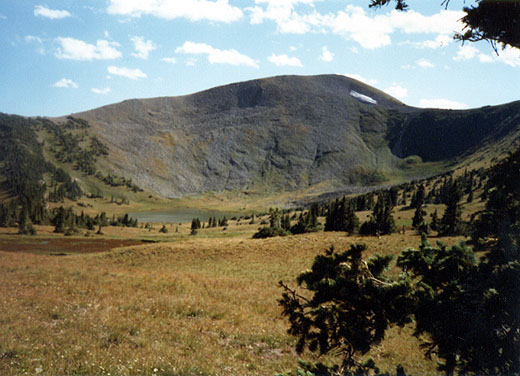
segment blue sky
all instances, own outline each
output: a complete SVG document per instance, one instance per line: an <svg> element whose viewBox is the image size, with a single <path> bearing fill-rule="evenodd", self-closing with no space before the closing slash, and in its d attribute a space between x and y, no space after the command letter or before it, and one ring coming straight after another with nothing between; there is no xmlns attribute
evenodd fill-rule
<svg viewBox="0 0 520 376"><path fill-rule="evenodd" d="M498 57L487 42L462 45L452 39L453 32L459 30L463 0L452 0L447 11L440 4L442 0L410 1L410 11L397 13L389 7L378 10L368 9L369 0L50 0L42 2L23 0L1 0L0 5L1 48L0 65L0 112L24 115L59 116L86 110L131 98L185 95L220 85L252 79L285 74L310 75L331 73L349 75L387 92L407 104L422 107L468 108L505 103L520 99L520 51L512 49L501 50Z"/></svg>

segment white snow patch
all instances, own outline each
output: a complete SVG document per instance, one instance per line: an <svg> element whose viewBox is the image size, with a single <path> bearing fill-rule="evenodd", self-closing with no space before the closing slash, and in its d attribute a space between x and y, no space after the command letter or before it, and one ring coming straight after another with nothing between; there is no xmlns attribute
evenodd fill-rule
<svg viewBox="0 0 520 376"><path fill-rule="evenodd" d="M353 90L351 90L350 93L351 96L364 102L371 104L377 104L377 101L374 99L370 97L357 92Z"/></svg>

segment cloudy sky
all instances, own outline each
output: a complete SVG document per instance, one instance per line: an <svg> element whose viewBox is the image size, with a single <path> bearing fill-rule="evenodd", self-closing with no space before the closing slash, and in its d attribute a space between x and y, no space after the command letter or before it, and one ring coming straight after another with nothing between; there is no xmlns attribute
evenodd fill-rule
<svg viewBox="0 0 520 376"><path fill-rule="evenodd" d="M487 42L462 45L452 39L453 32L460 30L462 0L451 0L448 10L440 6L441 0L410 1L411 10L397 13L391 7L375 10L368 8L369 0L50 0L44 2L21 0L0 0L0 49L0 112L28 115L58 116L81 111L132 98L184 95L220 85L252 79L285 74L308 75L333 73L351 76L387 92L407 104L422 107L469 108L520 100L520 51L511 49L500 51L498 57Z"/></svg>

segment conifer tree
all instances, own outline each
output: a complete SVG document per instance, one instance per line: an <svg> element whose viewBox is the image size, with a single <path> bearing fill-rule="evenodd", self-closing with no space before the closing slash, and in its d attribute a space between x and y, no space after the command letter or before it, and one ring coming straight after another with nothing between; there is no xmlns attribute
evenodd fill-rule
<svg viewBox="0 0 520 376"><path fill-rule="evenodd" d="M423 208L424 204L424 195L417 195L416 208L413 219L412 220L412 226L416 229L418 229L424 225L424 217L426 213Z"/></svg>
<svg viewBox="0 0 520 376"><path fill-rule="evenodd" d="M431 215L431 222L430 226L432 230L436 231L438 230L439 222L437 209L435 209L433 213Z"/></svg>
<svg viewBox="0 0 520 376"><path fill-rule="evenodd" d="M390 234L396 231L395 222L392 213L393 208L391 204L384 194L383 192L378 195L378 199L373 211L372 215L369 221L363 223L360 229L360 233L364 235L374 235L378 234L381 235Z"/></svg>
<svg viewBox="0 0 520 376"><path fill-rule="evenodd" d="M458 235L462 234L463 229L462 218L462 210L459 204L462 195L460 190L456 181L453 181L447 189L445 195L446 208L440 223L439 226L439 236L445 236Z"/></svg>

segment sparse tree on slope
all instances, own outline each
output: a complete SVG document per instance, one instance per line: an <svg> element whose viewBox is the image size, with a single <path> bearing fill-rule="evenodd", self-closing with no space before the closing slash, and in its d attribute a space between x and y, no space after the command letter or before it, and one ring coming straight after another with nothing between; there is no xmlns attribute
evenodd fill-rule
<svg viewBox="0 0 520 376"><path fill-rule="evenodd" d="M462 196L461 192L456 181L455 180L448 188L446 195L446 208L440 223L439 228L439 235L444 236L458 235L462 234L463 230L462 215L462 210L459 202Z"/></svg>

